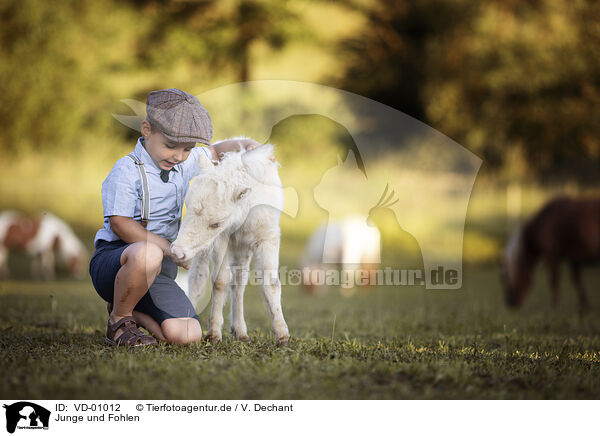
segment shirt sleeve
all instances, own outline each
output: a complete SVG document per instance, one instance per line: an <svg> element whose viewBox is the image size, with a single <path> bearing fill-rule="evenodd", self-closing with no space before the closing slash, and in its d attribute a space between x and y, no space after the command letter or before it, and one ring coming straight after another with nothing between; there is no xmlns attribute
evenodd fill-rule
<svg viewBox="0 0 600 436"><path fill-rule="evenodd" d="M198 148L211 163L212 163L212 154L208 148L209 147L201 147L199 148Z"/></svg>
<svg viewBox="0 0 600 436"><path fill-rule="evenodd" d="M135 177L140 175L132 173L136 168L130 168L123 162L117 162L102 185L103 213L105 218L114 215L129 217L134 217L139 196Z"/></svg>
<svg viewBox="0 0 600 436"><path fill-rule="evenodd" d="M212 165L212 155L210 151L207 147L194 147L185 163L185 169L188 181L192 178L196 176L200 171L201 167L208 165ZM203 162L199 161L203 160Z"/></svg>

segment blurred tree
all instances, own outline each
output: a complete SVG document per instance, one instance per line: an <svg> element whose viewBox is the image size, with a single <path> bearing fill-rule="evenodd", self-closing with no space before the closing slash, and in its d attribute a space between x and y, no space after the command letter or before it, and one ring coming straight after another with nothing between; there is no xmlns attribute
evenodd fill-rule
<svg viewBox="0 0 600 436"><path fill-rule="evenodd" d="M364 32L343 41L340 45L340 50L347 60L346 76L339 85L343 88L364 95L391 106L421 120L426 119L423 91L428 79L428 56L427 47L433 39L445 40L451 33L468 21L473 9L472 3L465 0L423 0L416 2L392 0L378 0L371 2L356 0L343 0L344 4L353 10L361 12L367 20Z"/></svg>
<svg viewBox="0 0 600 436"><path fill-rule="evenodd" d="M67 0L49 3L42 0L5 0L0 3L0 58L0 93L2 101L0 107L0 148L7 151L25 153L29 150L56 150L61 148L76 147L82 135L103 129L108 129L112 122L109 110L101 111L106 116L99 116L99 108L106 108L115 97L107 78L107 73L115 71L115 67L126 65L129 52L127 43L134 30L123 25L129 17L124 9L113 8L112 2L102 2ZM105 20L110 13L112 20Z"/></svg>
<svg viewBox="0 0 600 436"><path fill-rule="evenodd" d="M508 156L522 155L531 171L539 175L574 175L580 178L599 178L600 170L600 2L584 0L547 0L472 2L465 0L426 0L417 2L382 0L367 3L356 0L345 0L345 5L362 11L368 22L363 35L345 41L341 47L348 56L347 74L340 86L390 105L426 122L460 142L483 157L487 165L497 168L505 164Z"/></svg>
<svg viewBox="0 0 600 436"><path fill-rule="evenodd" d="M308 33L307 28L301 24L299 15L291 9L288 1L268 0L230 0L222 1L210 0L202 1L154 0L133 0L153 24L147 34L147 42L140 55L149 67L168 65L172 66L182 61L208 65L214 71L222 71L233 70L236 81L245 82L251 79L252 47L259 43L265 43L272 49L280 50L293 38Z"/></svg>
<svg viewBox="0 0 600 436"><path fill-rule="evenodd" d="M428 82L424 90L428 120L439 129L463 142L493 164L507 163L513 149L520 150L531 171L546 176L575 176L580 179L597 179L600 174L600 49L600 3L586 0L539 0L523 2L496 1L485 3L467 30L454 34L449 41L436 40L431 42Z"/></svg>
<svg viewBox="0 0 600 436"><path fill-rule="evenodd" d="M78 147L84 135L93 138L130 135L114 121L110 114L123 109L117 102L124 97L143 99L149 90L167 86L179 86L188 89L190 83L200 86L213 83L212 76L226 77L226 81L251 79L252 51L255 44L265 44L272 49L280 49L293 38L309 32L287 3L273 0L182 1L170 0L131 0L127 2L82 0L67 0L51 4L42 0L5 0L0 3L0 55L3 61L0 65L0 146L2 150L19 151L26 155L29 150L43 151L72 150Z"/></svg>

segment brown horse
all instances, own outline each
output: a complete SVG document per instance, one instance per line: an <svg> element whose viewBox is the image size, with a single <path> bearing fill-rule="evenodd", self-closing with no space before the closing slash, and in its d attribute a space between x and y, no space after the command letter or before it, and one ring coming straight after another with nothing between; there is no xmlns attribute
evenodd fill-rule
<svg viewBox="0 0 600 436"><path fill-rule="evenodd" d="M520 306L531 287L533 269L539 259L543 259L549 267L552 304L556 308L559 298L559 267L561 261L566 261L569 265L578 295L580 311L585 311L588 307L588 299L581 280L581 267L586 263L600 260L600 198L590 199L574 199L566 197L560 197L550 201L511 236L506 248L502 276L507 304L512 307Z"/></svg>

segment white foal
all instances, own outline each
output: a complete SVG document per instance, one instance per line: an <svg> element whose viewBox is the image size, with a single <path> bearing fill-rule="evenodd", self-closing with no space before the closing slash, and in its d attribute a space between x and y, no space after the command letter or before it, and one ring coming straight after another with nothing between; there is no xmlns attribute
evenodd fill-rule
<svg viewBox="0 0 600 436"><path fill-rule="evenodd" d="M249 274L250 261L254 258L254 265L261 280L262 292L270 313L272 329L278 346L287 344L290 337L281 306L281 286L278 275L280 236L279 220L283 205L283 192L277 169L278 163L273 161L273 145L263 145L251 151L228 153L218 166L206 166L192 182L186 198L187 212L178 235L171 248L173 254L183 260L192 260L189 278L189 297L195 305L201 298L209 277L209 261L213 266L212 276L213 290L212 304L207 337L212 341L222 340L223 310L226 298L226 290L231 278L231 332L238 340L249 340L243 312L243 297Z"/></svg>

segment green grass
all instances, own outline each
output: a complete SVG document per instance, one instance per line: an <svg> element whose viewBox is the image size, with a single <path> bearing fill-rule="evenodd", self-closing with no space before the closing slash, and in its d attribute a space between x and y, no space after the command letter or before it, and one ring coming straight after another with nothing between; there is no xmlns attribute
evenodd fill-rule
<svg viewBox="0 0 600 436"><path fill-rule="evenodd" d="M416 288L377 288L345 298L334 288L325 296L309 296L290 286L283 291L283 307L294 341L290 347L276 348L258 289L249 288L246 298L246 316L251 338L249 343L234 342L226 333L222 345L201 344L185 347L163 345L149 350L114 349L103 345L106 308L87 281L36 282L21 280L0 282L0 371L3 381L0 385L0 397L7 399L137 399L141 398L186 399L327 399L506 398L600 398L600 319L600 294L589 292L594 310L584 318L577 317L575 294L565 277L560 310L550 310L546 279L540 270L534 291L521 311L511 312L503 307L496 269L489 267L468 267L465 272L465 287L459 291L426 291ZM600 270L587 270L586 282L591 292L600 281ZM201 315L204 329L208 315L205 310Z"/></svg>

